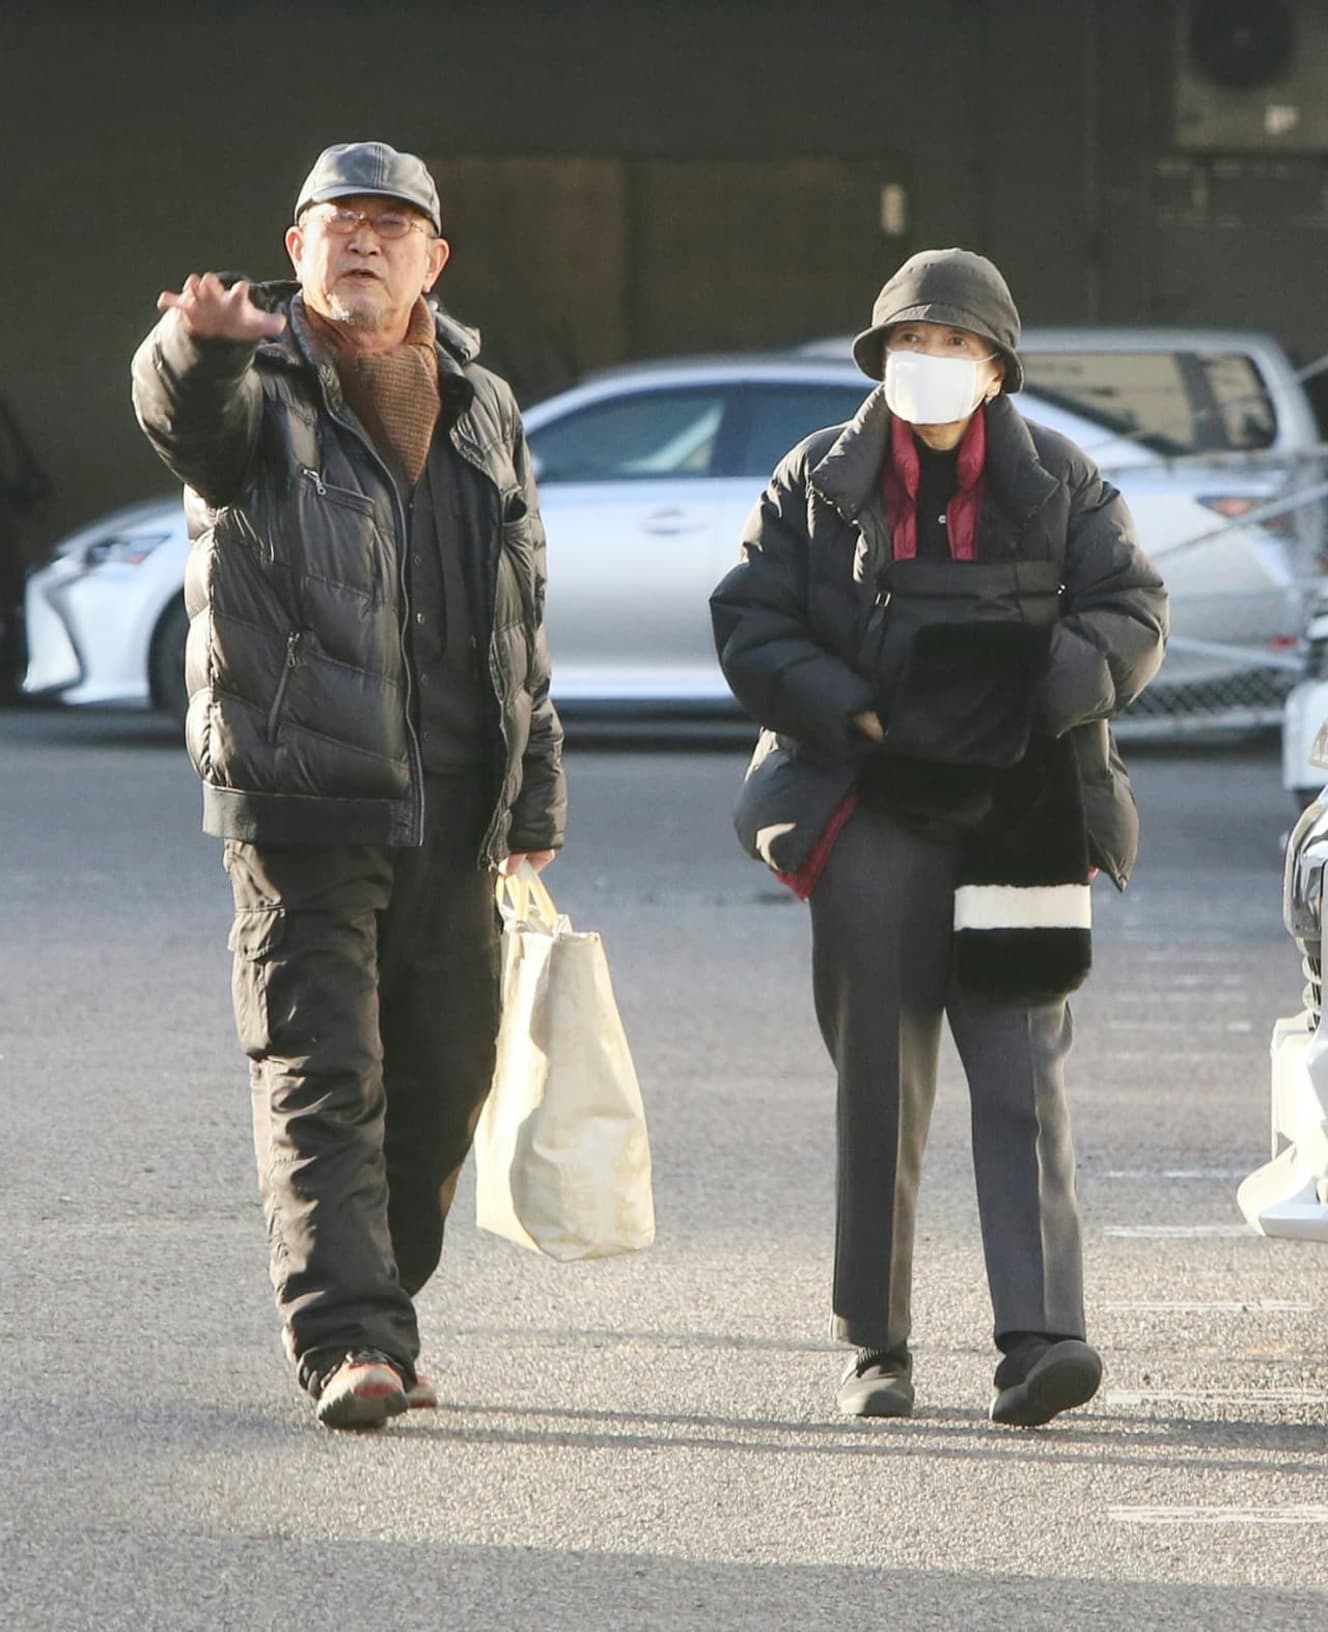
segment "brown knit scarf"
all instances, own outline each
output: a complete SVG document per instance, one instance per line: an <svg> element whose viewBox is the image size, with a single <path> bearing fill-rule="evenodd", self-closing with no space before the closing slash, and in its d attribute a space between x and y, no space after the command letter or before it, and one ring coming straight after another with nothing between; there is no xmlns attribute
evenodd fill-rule
<svg viewBox="0 0 1328 1632"><path fill-rule="evenodd" d="M330 352L346 401L362 423L378 449L410 491L423 473L440 409L434 319L430 308L421 296L412 310L404 343L387 352L365 352L348 343L341 328L304 305L304 313L313 334Z"/></svg>

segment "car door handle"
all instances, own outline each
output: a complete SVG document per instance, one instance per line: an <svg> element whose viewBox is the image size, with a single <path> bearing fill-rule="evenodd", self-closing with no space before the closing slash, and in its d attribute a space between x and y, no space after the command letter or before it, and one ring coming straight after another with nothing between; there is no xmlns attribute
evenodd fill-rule
<svg viewBox="0 0 1328 1632"><path fill-rule="evenodd" d="M650 513L643 518L641 525L643 531L659 535L675 535L705 531L709 525L708 519L690 516L688 512L678 508L670 508Z"/></svg>

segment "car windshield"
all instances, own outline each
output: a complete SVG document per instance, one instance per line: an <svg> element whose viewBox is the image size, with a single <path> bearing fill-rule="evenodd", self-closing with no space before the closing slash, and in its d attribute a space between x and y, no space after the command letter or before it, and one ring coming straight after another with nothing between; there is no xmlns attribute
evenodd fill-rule
<svg viewBox="0 0 1328 1632"><path fill-rule="evenodd" d="M1272 446L1276 431L1276 413L1256 367L1247 355L1232 352L1110 351L1030 351L1022 355L1028 386L1045 400L1090 418L1164 456L1263 449Z"/></svg>

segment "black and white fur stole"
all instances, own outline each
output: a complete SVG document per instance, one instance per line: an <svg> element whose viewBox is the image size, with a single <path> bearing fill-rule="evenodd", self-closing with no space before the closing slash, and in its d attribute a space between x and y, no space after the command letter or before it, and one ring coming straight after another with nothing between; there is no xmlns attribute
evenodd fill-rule
<svg viewBox="0 0 1328 1632"><path fill-rule="evenodd" d="M1022 760L993 774L991 809L962 845L955 898L954 949L956 978L967 990L995 1001L1025 1004L1052 1000L1080 987L1091 967L1091 913L1088 845L1077 759L1069 738L1033 737Z"/></svg>

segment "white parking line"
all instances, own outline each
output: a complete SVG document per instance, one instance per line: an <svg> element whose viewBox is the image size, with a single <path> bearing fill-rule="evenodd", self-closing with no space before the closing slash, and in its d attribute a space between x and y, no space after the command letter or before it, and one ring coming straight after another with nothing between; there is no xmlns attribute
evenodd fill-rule
<svg viewBox="0 0 1328 1632"><path fill-rule="evenodd" d="M1240 974L1227 973L1217 976L1204 972L1192 973L1177 973L1169 979L1159 982L1159 988L1164 990L1170 986L1189 988L1200 986L1210 989L1216 986L1227 988L1238 988L1246 983Z"/></svg>
<svg viewBox="0 0 1328 1632"><path fill-rule="evenodd" d="M1128 1225L1106 1226L1103 1232L1106 1236L1121 1238L1156 1239L1199 1238L1220 1237L1231 1238L1246 1237L1257 1238L1259 1233L1247 1224L1207 1224L1203 1225Z"/></svg>
<svg viewBox="0 0 1328 1632"><path fill-rule="evenodd" d="M1149 1066L1161 1064L1177 1064L1227 1061L1231 1058L1230 1044L1219 1039L1213 1039L1213 1046L1207 1047L1197 1045L1175 1050L1151 1049L1112 1049L1106 1059L1111 1067L1126 1064L1139 1064ZM1137 1040L1142 1044L1145 1040L1141 1038Z"/></svg>
<svg viewBox="0 0 1328 1632"><path fill-rule="evenodd" d="M1128 990L1112 994L1112 1010L1115 1018L1131 1014L1143 1022L1164 1020L1178 1005L1185 1005L1187 1014L1191 1006L1209 1002L1216 995L1229 1000L1231 1005L1244 1009L1250 999L1244 982L1212 982L1203 977L1196 978L1180 984L1159 982L1146 990Z"/></svg>
<svg viewBox="0 0 1328 1632"><path fill-rule="evenodd" d="M1199 1404L1237 1408L1247 1406L1284 1405L1328 1407L1328 1391L1317 1391L1274 1388L1239 1392L1219 1392L1211 1390L1169 1390L1161 1389L1108 1391L1105 1396L1106 1405L1126 1406L1161 1403Z"/></svg>
<svg viewBox="0 0 1328 1632"><path fill-rule="evenodd" d="M1152 1020L1124 1017L1108 1016L1094 1022L1095 1026L1105 1029L1122 1031L1159 1032L1177 1034L1183 1029L1181 1023L1174 1018ZM1247 1033L1253 1031L1253 1022L1245 1020L1234 1020L1226 1022L1224 1030L1229 1033Z"/></svg>
<svg viewBox="0 0 1328 1632"><path fill-rule="evenodd" d="M1280 1507L1115 1507L1108 1510L1109 1518L1114 1522L1138 1525L1313 1525L1328 1524L1328 1506L1303 1505Z"/></svg>
<svg viewBox="0 0 1328 1632"><path fill-rule="evenodd" d="M1217 1181L1226 1181L1244 1178L1250 1170L1248 1164L1242 1167L1179 1169L1160 1170L1144 1168L1107 1170L1095 1175L1089 1170L1080 1170L1087 1180L1095 1177L1117 1180L1146 1180L1155 1179L1196 1181L1200 1180Z"/></svg>
<svg viewBox="0 0 1328 1632"><path fill-rule="evenodd" d="M1094 1022L1101 1029L1136 1031L1154 1031L1178 1033L1181 1028L1180 1023L1175 1018L1153 1020L1141 1019L1122 1016L1106 1016Z"/></svg>
<svg viewBox="0 0 1328 1632"><path fill-rule="evenodd" d="M1158 1301L1106 1302L1100 1306L1104 1311L1115 1312L1201 1313L1245 1314L1250 1313L1312 1313L1314 1308L1312 1303L1269 1300L1253 1300L1248 1302L1202 1302L1174 1302Z"/></svg>
<svg viewBox="0 0 1328 1632"><path fill-rule="evenodd" d="M1160 998L1177 990L1187 997L1200 990L1248 988L1249 982L1241 973L1232 973L1229 959L1215 966L1210 963L1196 964L1192 967L1171 969L1161 972L1133 967L1123 978L1139 978L1151 983L1141 988L1123 988L1126 994L1156 1003Z"/></svg>

